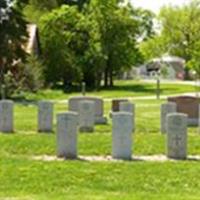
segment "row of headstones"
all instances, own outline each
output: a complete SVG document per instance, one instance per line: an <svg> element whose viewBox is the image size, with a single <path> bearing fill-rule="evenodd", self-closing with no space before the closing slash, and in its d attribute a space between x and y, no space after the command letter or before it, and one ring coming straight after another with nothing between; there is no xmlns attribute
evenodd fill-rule
<svg viewBox="0 0 200 200"><path fill-rule="evenodd" d="M76 157L77 152L76 148L77 138L77 130L78 124L81 131L93 131L94 125L94 102L90 101L81 101L79 104L79 113L73 112L61 113L57 115L57 130L58 152L58 156L70 157ZM175 113L176 111L176 105L172 103L168 103L161 106L161 127L163 130L163 132L167 132L168 156L179 159L186 157L187 135L187 115L179 113ZM112 142L113 146L112 154L114 158L118 158L127 159L131 157L132 138L132 134L135 128L134 117L134 105L129 102L120 102L120 112L113 112L112 115L113 124L112 129L112 134L113 138ZM1 131L11 132L13 129L13 101L4 100L0 102L0 127ZM39 102L39 114L38 121L39 127L47 130L52 123L53 113L53 104L49 102Z"/></svg>
<svg viewBox="0 0 200 200"><path fill-rule="evenodd" d="M96 123L95 108L95 102L91 101L80 101L78 105L77 106L77 110L79 118L79 122L78 122L80 129L81 132L93 132L94 130L94 124ZM42 101L38 102L38 131L41 132L52 132L53 130L53 103L49 101ZM13 114L13 110L14 104L12 101L8 100L1 100L0 103L0 131L2 132L9 133L14 131ZM99 118L97 119L99 123L100 119L102 123L106 121L107 120Z"/></svg>
<svg viewBox="0 0 200 200"><path fill-rule="evenodd" d="M165 130L163 131L167 133L167 155L169 158L180 159L185 159L187 156L187 115L179 113L176 113L176 104L170 103L161 105L161 124L163 128L163 125ZM131 159L132 155L132 143L133 141L132 134L135 128L134 117L134 104L127 102L120 102L119 109L120 111L112 113L112 157L118 159ZM72 158L77 158L77 127L78 117L77 113L73 112L69 113L58 114L57 117L57 154L59 157ZM87 102L87 108L89 111L92 107L92 103L86 100L85 103ZM82 102L84 105L84 101Z"/></svg>
<svg viewBox="0 0 200 200"><path fill-rule="evenodd" d="M79 121L80 131L87 132L93 132L94 128L94 124L103 123L105 124L107 121L103 114L103 101L97 98L89 100L84 100L76 97L69 100L69 111L79 112ZM53 103L48 101L42 101L38 103L38 132L53 132ZM0 131L5 132L13 132L13 102L8 100L2 100L0 103ZM161 129L161 133L166 133L166 118L167 114L177 112L177 108L176 103L169 102L161 105L161 114L160 118L161 123L160 125ZM134 105L127 101L113 101L114 108L117 108L115 112L121 111L125 111L129 112L133 114L133 120L135 113L135 109ZM112 114L114 112L111 112L111 116ZM135 128L135 123L134 126Z"/></svg>
<svg viewBox="0 0 200 200"><path fill-rule="evenodd" d="M46 101L42 101L38 103L38 131L45 132L51 132L53 128L53 103ZM13 101L9 100L1 100L0 103L0 131L6 133L12 133L14 130L14 126L13 111L14 105Z"/></svg>
<svg viewBox="0 0 200 200"><path fill-rule="evenodd" d="M105 124L107 123L107 119L103 116L103 105L101 101L98 102L93 100L83 100L81 101L77 101L75 105L73 101L69 101L69 110L72 111L77 112L79 115L79 122L78 122L80 129L81 132L93 132L94 130L94 125L97 124ZM42 101L38 102L38 131L41 132L52 132L53 130L53 103L48 101ZM13 117L13 107L14 103L12 101L8 100L3 100L1 101L0 102L0 131L3 132L13 132L14 128ZM133 105L127 104L121 105L121 110L128 111L129 109L132 113L133 111ZM101 104L98 103L100 102Z"/></svg>
<svg viewBox="0 0 200 200"><path fill-rule="evenodd" d="M132 157L133 133L134 126L133 125L133 114L129 112L123 112L119 111L121 112L116 112L112 114L112 157L115 159L131 159ZM64 157L69 159L73 159L77 158L77 139L78 133L77 135L78 114L74 112L66 112L68 113L57 114L57 157ZM173 113L167 115L166 125L167 135L167 154L168 158L179 159L186 159L187 155L187 115L179 113Z"/></svg>
<svg viewBox="0 0 200 200"><path fill-rule="evenodd" d="M164 128L163 132L167 133L167 157L175 159L185 159L187 156L187 124L188 118L186 114L176 113L176 104L172 103L168 103L161 106L161 128ZM120 111L116 112L112 112L112 157L116 159L132 159L132 146L133 141L132 134L135 128L134 115L134 104L127 102L120 102L119 109ZM77 158L77 134L78 120L80 116L74 112L66 112L68 113L57 114L57 157L73 158ZM95 108L91 101L84 101L79 105L85 105L85 109L88 110ZM88 112L86 116L86 119L90 113Z"/></svg>
<svg viewBox="0 0 200 200"><path fill-rule="evenodd" d="M79 112L79 126L81 132L93 132L94 128L94 124L102 122L106 124L106 119L103 115L103 102L98 99L94 101L94 99L88 100L84 100L80 101L80 99L75 97L69 100L69 111ZM53 103L48 101L42 101L38 103L38 132L53 132ZM13 102L8 100L2 100L0 103L0 132L13 132ZM166 118L167 114L172 113L176 113L177 109L176 103L169 102L161 105L161 112L160 121L161 133L166 133ZM133 114L133 126L135 127L134 119L135 111L135 105L127 101L118 101L119 106L114 102L118 107L118 111L122 111L129 112Z"/></svg>

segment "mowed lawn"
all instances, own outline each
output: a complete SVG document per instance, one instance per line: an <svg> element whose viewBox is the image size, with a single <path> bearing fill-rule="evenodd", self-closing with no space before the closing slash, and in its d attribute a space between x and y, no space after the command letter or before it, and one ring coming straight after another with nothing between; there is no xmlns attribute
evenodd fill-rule
<svg viewBox="0 0 200 200"><path fill-rule="evenodd" d="M115 81L115 86L109 89L101 88L101 90L99 91L90 91L87 87L87 94L90 95L102 97L106 98L127 97L149 96L155 96L156 94L156 81L151 82L137 81L127 80L129 81ZM50 100L64 100L69 97L76 95L74 96L80 95L81 87L77 87L76 90L66 93L61 90L53 89L55 90L42 90L35 94L31 93L25 93L26 99L29 100L52 99ZM180 82L176 82L169 84L166 83L161 81L160 88L160 94L163 95L168 95L185 93L190 92L195 92L197 91L197 87L192 85L180 84Z"/></svg>
<svg viewBox="0 0 200 200"><path fill-rule="evenodd" d="M148 200L152 199L161 200L196 200L200 199L200 161L149 162L143 161L105 162L93 162L77 160L71 161L38 161L33 159L34 156L47 155L55 155L56 149L56 141L55 132L51 134L41 134L37 133L37 109L36 104L30 104L24 105L16 102L15 109L15 134L10 135L0 134L0 200L35 200L58 199L63 200L67 199L96 200L113 199ZM136 131L133 136L134 137L133 154L138 155L157 155L165 153L165 136L160 134L159 128L160 120L160 105L164 100L160 101L154 100L135 100L136 108ZM79 134L78 139L78 149L79 155L111 155L111 119L107 125L96 125L94 134ZM200 137L197 128L188 128L188 154L193 155L200 155ZM63 111L67 111L67 103L55 103L55 114ZM105 101L105 115L108 115L111 105L110 101ZM173 85L172 91L176 91L181 89ZM119 90L118 97L122 97ZM192 88L192 86L182 86L184 87ZM143 95L138 92L138 96ZM54 125L56 123L54 118Z"/></svg>

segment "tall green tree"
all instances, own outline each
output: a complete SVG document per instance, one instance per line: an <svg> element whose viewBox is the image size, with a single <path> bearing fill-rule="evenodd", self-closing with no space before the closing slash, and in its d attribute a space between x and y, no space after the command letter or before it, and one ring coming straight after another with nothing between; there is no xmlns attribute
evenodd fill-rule
<svg viewBox="0 0 200 200"><path fill-rule="evenodd" d="M135 13L133 15L133 10L130 5L124 5L119 3L119 1L115 0L105 1L95 0L90 3L89 7L89 11L92 18L96 20L101 37L102 54L104 55L103 66L100 68L104 70L104 85L105 87L109 86L113 86L113 76L118 72L123 69L127 69L133 66L137 62L140 55L136 45L137 45L136 39L139 32L139 22L133 17Z"/></svg>
<svg viewBox="0 0 200 200"><path fill-rule="evenodd" d="M142 53L144 60L144 61L148 61L154 58L159 57L168 52L168 41L166 41L166 38L161 35L161 36L156 35L140 43L140 50Z"/></svg>
<svg viewBox="0 0 200 200"><path fill-rule="evenodd" d="M43 50L43 54L46 65L46 81L55 84L61 81L65 86L69 86L73 83L84 81L86 82L87 86L99 88L103 75L105 87L113 85L113 77L122 71L130 68L135 64L141 61L141 55L138 48L138 38L146 39L148 35L152 35L151 25L146 22L147 16L151 15L148 13L142 13L134 9L129 5L122 4L117 0L112 0L108 1L102 0L93 0L80 11L77 6L63 6L44 16L41 21L41 38Z"/></svg>
<svg viewBox="0 0 200 200"><path fill-rule="evenodd" d="M179 56L185 59L187 63L191 66L191 63L195 63L200 66L200 64L196 56L199 51L199 44L198 46L200 34L200 0L192 0L191 2L182 6L167 6L162 8L159 15L159 20L161 24L162 29L160 34L149 40L140 46L146 58L147 58L159 55L166 53L174 55Z"/></svg>
<svg viewBox="0 0 200 200"><path fill-rule="evenodd" d="M78 6L79 10L82 10L85 4L90 2L90 0L57 0L60 5L64 4L69 5L74 5Z"/></svg>
<svg viewBox="0 0 200 200"><path fill-rule="evenodd" d="M71 86L73 81L79 80L81 75L80 70L76 65L77 61L76 58L78 57L76 53L82 49L83 49L82 45L87 45L83 37L87 38L87 32L82 31L80 27L85 16L78 12L77 7L63 6L59 9L57 9L46 15L42 18L41 23L41 39L43 50L43 56L46 66L45 72L46 82L56 84L61 81L66 86Z"/></svg>
<svg viewBox="0 0 200 200"><path fill-rule="evenodd" d="M32 22L33 23L39 24L39 21L41 17L54 9L58 8L63 5L76 6L78 6L80 12L84 8L84 4L85 6L91 0L23 0L23 3L24 7L23 11L28 20Z"/></svg>
<svg viewBox="0 0 200 200"><path fill-rule="evenodd" d="M13 1L1 0L0 7L0 36L1 40L0 45L0 79L1 87L4 82L4 75L10 71L14 74L17 73L17 63L22 62L26 59L26 54L23 47L23 44L25 44L27 36L26 27L26 22L23 17L22 13L18 10L20 4L17 3L19 2Z"/></svg>

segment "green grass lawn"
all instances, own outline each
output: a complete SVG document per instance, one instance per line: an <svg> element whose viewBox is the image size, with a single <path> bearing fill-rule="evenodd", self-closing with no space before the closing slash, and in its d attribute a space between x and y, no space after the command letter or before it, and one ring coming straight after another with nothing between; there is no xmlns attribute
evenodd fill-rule
<svg viewBox="0 0 200 200"><path fill-rule="evenodd" d="M15 106L15 134L10 135L0 134L0 200L39 200L54 199L63 200L67 199L96 200L112 199L143 200L200 200L200 162L196 161L160 162L131 161L119 162L92 162L76 160L74 161L53 161L49 162L32 160L33 156L44 155L55 155L56 149L56 140L55 133L47 135L37 133L37 108L35 104L25 105L17 103ZM144 155L165 154L165 136L161 135L159 131L159 114L160 104L164 101L148 100L136 100L136 131L134 135L133 155ZM79 155L111 155L111 119L108 125L99 125L95 127L95 133L91 134L79 134L78 143L78 147ZM188 153L191 155L200 155L200 137L197 132L197 128L189 128L188 133ZM55 103L55 114L67 110L67 105L63 103ZM105 113L107 116L110 109L110 102L105 102ZM184 91L179 88L173 87L172 91ZM56 95L51 90L52 96ZM188 90L192 86L187 86Z"/></svg>
<svg viewBox="0 0 200 200"><path fill-rule="evenodd" d="M128 80L130 81L115 81L115 85L113 88L107 89L103 89L103 88L99 91L88 91L87 94L89 95L93 95L102 97L106 98L121 97L125 97L146 96L152 96L156 94L156 83L148 83L140 81L132 81ZM42 90L35 94L29 93L25 93L26 99L31 100L49 99L54 100L64 100L68 98L69 96L80 95L80 92L71 92L65 93L61 90ZM170 84L162 83L161 81L161 86L160 90L162 95L178 94L182 93L191 92L195 92L196 88L194 86L190 85L185 85L176 83Z"/></svg>

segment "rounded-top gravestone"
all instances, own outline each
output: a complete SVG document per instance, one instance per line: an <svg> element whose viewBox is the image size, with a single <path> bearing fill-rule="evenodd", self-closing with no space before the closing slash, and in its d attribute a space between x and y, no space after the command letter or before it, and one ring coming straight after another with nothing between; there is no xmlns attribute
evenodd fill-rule
<svg viewBox="0 0 200 200"><path fill-rule="evenodd" d="M161 105L160 120L160 125L161 133L165 134L166 132L166 119L168 114L171 113L176 113L176 103L172 102L169 102Z"/></svg>
<svg viewBox="0 0 200 200"><path fill-rule="evenodd" d="M178 159L186 159L187 157L187 116L186 114L178 113L167 114L167 155L169 158Z"/></svg>
<svg viewBox="0 0 200 200"><path fill-rule="evenodd" d="M135 131L135 105L133 103L129 102L120 102L119 108L120 112L127 112L132 114L133 116L133 131Z"/></svg>
<svg viewBox="0 0 200 200"><path fill-rule="evenodd" d="M13 101L9 100L1 100L0 103L0 131L6 133L10 133L14 131L13 124L14 124L13 119L13 105L14 105Z"/></svg>
<svg viewBox="0 0 200 200"><path fill-rule="evenodd" d="M38 102L38 131L41 132L52 132L53 130L53 103L48 101L42 101Z"/></svg>
<svg viewBox="0 0 200 200"><path fill-rule="evenodd" d="M95 105L93 101L81 101L79 104L79 113L78 111L79 117L79 128L80 132L92 132L94 131L95 117Z"/></svg>
<svg viewBox="0 0 200 200"><path fill-rule="evenodd" d="M61 113L57 115L57 156L66 158L73 159L77 158L77 136L78 118L78 114L74 112L68 112L66 113Z"/></svg>
<svg viewBox="0 0 200 200"><path fill-rule="evenodd" d="M107 119L108 118L104 117L104 102L102 98L89 96L77 96L69 98L68 105L68 107L69 111L78 112L79 112L79 103L82 101L93 101L95 105L95 124L105 124L107 123Z"/></svg>
<svg viewBox="0 0 200 200"><path fill-rule="evenodd" d="M116 159L131 159L132 157L132 141L133 121L133 116L131 113L125 112L114 112L112 118L113 123L112 128L112 157Z"/></svg>

